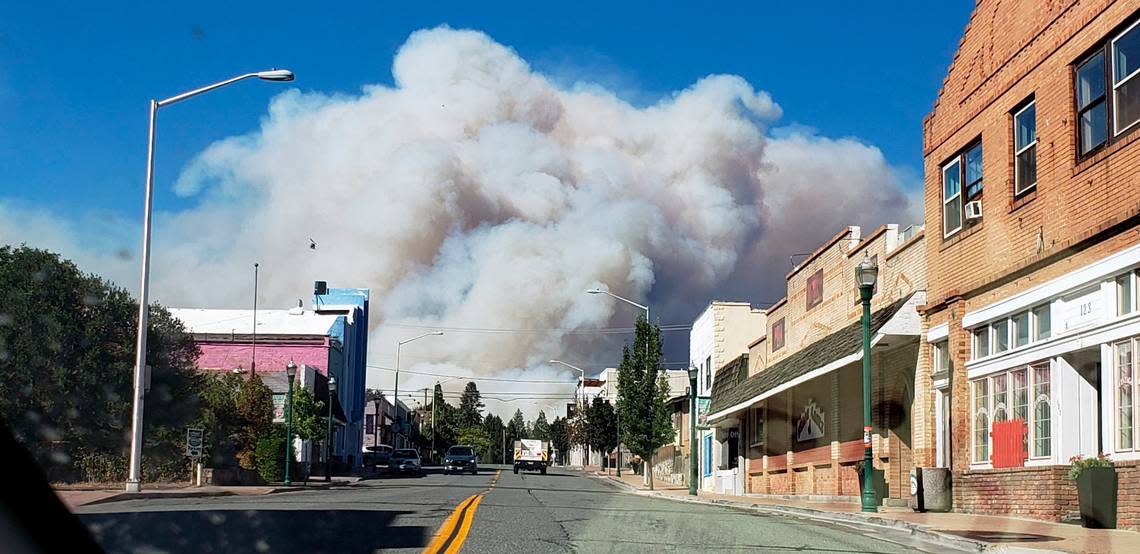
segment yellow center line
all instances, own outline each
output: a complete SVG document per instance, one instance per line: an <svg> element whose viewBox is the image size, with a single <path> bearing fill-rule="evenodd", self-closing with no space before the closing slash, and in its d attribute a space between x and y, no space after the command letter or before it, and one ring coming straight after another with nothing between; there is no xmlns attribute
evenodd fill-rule
<svg viewBox="0 0 1140 554"><path fill-rule="evenodd" d="M442 551L451 537L455 528L467 506L474 502L481 495L472 495L461 502L443 523L437 531L432 540L423 552L426 554L434 554Z"/></svg>
<svg viewBox="0 0 1140 554"><path fill-rule="evenodd" d="M484 493L473 495L461 502L442 524L427 547L423 550L423 554L451 554L458 553L465 541L472 525L477 508L486 494L494 487L501 475L501 470L498 470Z"/></svg>
<svg viewBox="0 0 1140 554"><path fill-rule="evenodd" d="M471 503L469 508L462 519L462 523L457 534L446 550L444 554L457 554L460 550L466 539L477 509L484 495L478 495L475 500Z"/></svg>

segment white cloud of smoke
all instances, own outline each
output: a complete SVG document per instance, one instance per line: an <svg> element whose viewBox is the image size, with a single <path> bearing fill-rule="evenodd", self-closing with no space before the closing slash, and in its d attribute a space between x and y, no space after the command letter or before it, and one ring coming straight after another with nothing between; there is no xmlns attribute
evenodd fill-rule
<svg viewBox="0 0 1140 554"><path fill-rule="evenodd" d="M275 97L259 132L220 141L203 152L178 178L176 192L200 199L195 208L158 216L154 238L153 298L170 306L247 306L250 265L260 261L262 305L286 306L309 291L314 280L372 288L373 322L370 363L391 368L396 341L423 330L381 324L545 330L537 332L453 332L405 346L402 367L410 371L572 380L570 374L546 364L549 358L617 362L620 346L613 336L574 334L574 330L629 324L636 310L582 291L604 283L623 296L653 302L655 319L670 323L689 322L710 298L774 299L780 296L789 253L808 251L844 225L920 221L920 209L877 149L852 139L831 140L804 130L771 136L765 128L782 115L769 95L736 76L711 75L649 107L633 106L598 86L563 87L534 71L513 51L478 32L440 28L413 33L394 59L395 86L371 86L355 97L290 91ZM52 227L48 217L8 207L4 219L37 221L36 225L1 227L2 236L59 249L92 271L104 272L133 289L136 285L120 257L79 248L67 228ZM505 416L517 406L529 416L564 401L518 401L487 405ZM547 390L535 384L484 381L487 393ZM401 379L401 391L432 385L436 377L409 374ZM391 387L391 372L370 372L376 386ZM687 343L682 333L665 338ZM445 388L462 389L458 379ZM554 387L569 396L572 387Z"/></svg>

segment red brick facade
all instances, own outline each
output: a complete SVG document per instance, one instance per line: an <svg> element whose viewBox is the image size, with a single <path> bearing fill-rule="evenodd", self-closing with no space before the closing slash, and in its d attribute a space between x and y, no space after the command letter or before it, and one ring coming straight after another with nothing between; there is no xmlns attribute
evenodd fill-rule
<svg viewBox="0 0 1140 554"><path fill-rule="evenodd" d="M1140 17L1140 2L1100 0L979 0L931 113L924 122L925 205L928 276L927 305L922 308L927 328L942 327L949 354L949 445L955 510L977 513L1010 514L1057 520L1076 510L1076 488L1066 476L1066 449L1096 449L1097 423L1072 426L1074 406L1053 397L1056 415L1049 428L1054 438L1051 455L1039 461L1056 465L996 470L972 464L973 414L970 379L985 375L986 365L971 359L972 329L964 328L963 319L1140 244L1140 133L1134 128L1116 135L1110 125L1107 144L1087 156L1079 156L1075 66ZM944 228L944 167L971 145L982 144L982 217L953 233ZM1015 196L1014 113L1031 101L1036 108L1036 186ZM1120 467L1120 526L1137 525L1137 465L1127 461ZM1056 350L1042 354L1056 377L1075 375L1065 356L1088 355L1098 346L1095 340L1081 352ZM1112 402L1110 363L1097 384L1107 402ZM936 465L933 450L920 450L917 465ZM1064 316L1065 304L1056 296L1042 301ZM1055 320L1052 341L1070 330ZM1102 322L1124 317L1105 313Z"/></svg>

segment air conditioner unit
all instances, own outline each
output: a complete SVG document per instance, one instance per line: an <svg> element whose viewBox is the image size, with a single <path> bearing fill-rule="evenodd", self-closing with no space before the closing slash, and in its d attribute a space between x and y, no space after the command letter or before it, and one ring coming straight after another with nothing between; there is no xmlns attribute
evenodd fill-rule
<svg viewBox="0 0 1140 554"><path fill-rule="evenodd" d="M965 216L967 220L977 220L982 218L982 207L981 200L975 200L965 203Z"/></svg>

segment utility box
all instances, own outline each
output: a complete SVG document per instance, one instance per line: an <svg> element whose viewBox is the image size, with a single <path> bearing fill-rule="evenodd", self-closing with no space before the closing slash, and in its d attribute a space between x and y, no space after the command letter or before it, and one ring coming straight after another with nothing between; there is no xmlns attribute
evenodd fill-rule
<svg viewBox="0 0 1140 554"><path fill-rule="evenodd" d="M910 471L910 493L909 507L918 512L949 512L952 506L951 480L949 468L928 468L916 467Z"/></svg>

